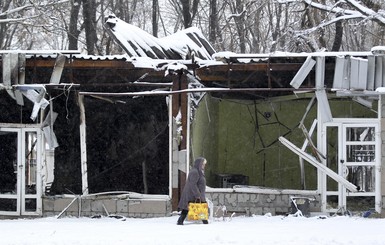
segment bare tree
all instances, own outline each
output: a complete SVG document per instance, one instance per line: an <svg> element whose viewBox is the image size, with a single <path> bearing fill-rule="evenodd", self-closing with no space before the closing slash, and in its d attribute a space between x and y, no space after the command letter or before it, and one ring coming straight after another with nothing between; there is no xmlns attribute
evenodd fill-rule
<svg viewBox="0 0 385 245"><path fill-rule="evenodd" d="M191 27L196 14L198 9L199 0L180 0L183 19L184 28L186 28ZM192 5L191 3L192 1Z"/></svg>
<svg viewBox="0 0 385 245"><path fill-rule="evenodd" d="M93 55L95 54L95 49L97 40L96 29L96 4L95 0L82 0L83 6L83 15L84 25L86 40L86 45L88 54Z"/></svg>
<svg viewBox="0 0 385 245"><path fill-rule="evenodd" d="M302 25L298 26L298 30L294 31L292 38L305 40L309 47L313 50L317 48L325 48L329 50L337 51L341 49L348 50L365 50L374 45L382 43L384 38L383 33L375 31L385 28L385 13L384 9L385 5L384 1L374 0L357 1L355 0L337 1L325 0L318 1L306 0L276 0L276 2L290 8L295 5L302 6Z"/></svg>
<svg viewBox="0 0 385 245"><path fill-rule="evenodd" d="M155 37L159 36L158 35L158 30L159 10L159 4L158 0L153 0L152 3L152 32Z"/></svg>
<svg viewBox="0 0 385 245"><path fill-rule="evenodd" d="M67 4L70 0L53 1L49 1L42 3L35 3L25 0L16 1L6 0L0 2L0 49L31 49L41 45L46 45L50 47L60 45L63 43L60 39L62 40L63 22L57 20L60 18L56 12L58 8L61 8Z"/></svg>
<svg viewBox="0 0 385 245"><path fill-rule="evenodd" d="M78 50L78 42L79 36L81 32L78 28L79 14L81 6L81 0L72 0L71 3L70 18L68 32L68 38L69 42L68 49L71 50Z"/></svg>

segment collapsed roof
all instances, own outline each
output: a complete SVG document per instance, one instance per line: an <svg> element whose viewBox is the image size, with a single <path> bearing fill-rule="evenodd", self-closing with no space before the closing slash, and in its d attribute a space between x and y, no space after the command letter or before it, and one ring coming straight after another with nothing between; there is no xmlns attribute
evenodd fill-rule
<svg viewBox="0 0 385 245"><path fill-rule="evenodd" d="M181 59L183 60L190 59L194 56L201 59L210 60L215 51L208 41L205 38L200 30L196 27L192 27L162 38L157 38L141 29L125 22L114 15L109 15L106 21L106 28L112 36L127 53L130 57L147 57L155 59L171 59L176 60Z"/></svg>

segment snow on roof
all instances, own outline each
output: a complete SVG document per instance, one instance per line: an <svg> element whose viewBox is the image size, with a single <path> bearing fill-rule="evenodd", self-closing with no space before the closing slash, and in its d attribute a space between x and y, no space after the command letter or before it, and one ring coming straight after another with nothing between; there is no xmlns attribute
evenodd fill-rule
<svg viewBox="0 0 385 245"><path fill-rule="evenodd" d="M205 38L202 33L198 28L192 27L163 38L157 38L137 27L127 23L113 15L110 15L106 21L106 27L109 32L118 42L130 57L149 57L155 59L171 59L175 60L180 59L190 59L194 56L201 59L207 60L211 60L215 51L210 44Z"/></svg>
<svg viewBox="0 0 385 245"><path fill-rule="evenodd" d="M273 53L251 54L241 54L225 51L227 52L218 52L213 55L213 58L217 60L225 60L233 58L244 59L258 59L278 57L288 58L305 57L303 58L310 57L332 57L355 56L370 56L374 53L368 51L359 52L355 51L335 52L323 51L308 53L303 52L299 53L287 52L282 52L278 51ZM382 50L381 47L378 47L378 50Z"/></svg>
<svg viewBox="0 0 385 245"><path fill-rule="evenodd" d="M63 54L68 58L76 59L89 60L129 60L130 58L129 56L125 55L95 55L75 54L68 54L64 52L50 53L41 53L37 52L35 53L28 53L26 54L26 58L32 58L34 57L47 59L48 58L54 59L58 57L58 54Z"/></svg>

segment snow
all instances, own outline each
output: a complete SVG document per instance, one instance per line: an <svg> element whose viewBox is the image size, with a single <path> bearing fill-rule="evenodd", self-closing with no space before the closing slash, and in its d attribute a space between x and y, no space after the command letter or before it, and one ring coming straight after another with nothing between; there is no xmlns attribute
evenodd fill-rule
<svg viewBox="0 0 385 245"><path fill-rule="evenodd" d="M302 217L264 215L266 216L238 217L215 220L206 225L196 222L186 221L184 226L176 226L177 216L144 219L134 218L119 219L104 217L98 219L84 218L65 218L56 219L55 217L32 219L2 220L0 224L1 236L0 244L37 244L41 245L48 244L115 244L208 244L212 245L219 244L262 244L266 245L273 244L305 244L309 245L314 244L337 244L341 245L348 244L385 244L385 234L383 230L385 226L385 219L367 218L351 216L337 216L333 217L317 216L308 218Z"/></svg>

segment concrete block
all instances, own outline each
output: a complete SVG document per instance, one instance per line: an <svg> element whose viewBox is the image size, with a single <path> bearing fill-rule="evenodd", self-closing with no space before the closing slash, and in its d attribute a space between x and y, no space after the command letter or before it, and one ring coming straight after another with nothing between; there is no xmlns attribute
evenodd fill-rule
<svg viewBox="0 0 385 245"><path fill-rule="evenodd" d="M55 217L53 216L58 215L54 212L43 212L43 217Z"/></svg>
<svg viewBox="0 0 385 245"><path fill-rule="evenodd" d="M79 216L79 212L75 211L77 212L71 211L67 212L66 211L66 216L69 217L78 217Z"/></svg>
<svg viewBox="0 0 385 245"><path fill-rule="evenodd" d="M237 195L233 193L228 193L230 194L225 194L225 206L229 206L236 207L237 205Z"/></svg>
<svg viewBox="0 0 385 245"><path fill-rule="evenodd" d="M172 209L172 201L170 200L168 201L166 201L166 216L170 216L173 210Z"/></svg>
<svg viewBox="0 0 385 245"><path fill-rule="evenodd" d="M53 212L54 210L54 200L52 199L48 199L44 198L43 201L43 210L46 212Z"/></svg>
<svg viewBox="0 0 385 245"><path fill-rule="evenodd" d="M127 215L128 213L128 200L117 200L117 208L116 212L122 215Z"/></svg>
<svg viewBox="0 0 385 245"><path fill-rule="evenodd" d="M94 213L93 213L90 211L83 211L81 214L82 217L91 217L96 214Z"/></svg>
<svg viewBox="0 0 385 245"><path fill-rule="evenodd" d="M271 202L270 198L269 200L268 197L270 195L264 194L259 194L260 200L260 201L262 204L263 205L264 205Z"/></svg>
<svg viewBox="0 0 385 245"><path fill-rule="evenodd" d="M99 214L104 214L104 210L102 206L102 202L99 200L92 200L91 203L91 211Z"/></svg>
<svg viewBox="0 0 385 245"><path fill-rule="evenodd" d="M250 202L252 204L257 205L259 201L259 195L257 194L249 194L250 198L249 196Z"/></svg>
<svg viewBox="0 0 385 245"><path fill-rule="evenodd" d="M206 193L205 197L207 201L208 200L209 200L213 202L212 194L210 193Z"/></svg>
<svg viewBox="0 0 385 245"><path fill-rule="evenodd" d="M60 212L64 210L71 202L74 199L64 198L59 198L54 200L54 211L56 212ZM74 211L78 211L79 207L78 201L75 201L67 210L67 212Z"/></svg>
<svg viewBox="0 0 385 245"><path fill-rule="evenodd" d="M91 212L91 200L89 199L82 199L81 204L82 213L83 212Z"/></svg>
<svg viewBox="0 0 385 245"><path fill-rule="evenodd" d="M225 194L219 194L218 199L218 204L225 205Z"/></svg>
<svg viewBox="0 0 385 245"><path fill-rule="evenodd" d="M263 213L263 208L261 207L251 207L250 210L250 214L258 215L262 215Z"/></svg>
<svg viewBox="0 0 385 245"><path fill-rule="evenodd" d="M290 205L291 201L289 195L281 195L281 200L284 206L285 205Z"/></svg>
<svg viewBox="0 0 385 245"><path fill-rule="evenodd" d="M250 195L245 193L240 193L238 196L238 202L239 204L244 203L249 203L250 201Z"/></svg>
<svg viewBox="0 0 385 245"><path fill-rule="evenodd" d="M275 198L276 199L275 195L271 194L267 195L265 195L265 199L267 203L270 203L274 202Z"/></svg>
<svg viewBox="0 0 385 245"><path fill-rule="evenodd" d="M289 196L287 195L277 195L276 198L275 203L277 207L286 207L290 206Z"/></svg>
<svg viewBox="0 0 385 245"><path fill-rule="evenodd" d="M143 218L140 213L128 213L127 217L132 218Z"/></svg>
<svg viewBox="0 0 385 245"><path fill-rule="evenodd" d="M275 209L276 208L263 207L263 210L262 215L264 215L268 213L272 213L270 214L275 215L276 214Z"/></svg>
<svg viewBox="0 0 385 245"><path fill-rule="evenodd" d="M275 209L275 213L278 214L285 214L289 213L289 207L276 207Z"/></svg>
<svg viewBox="0 0 385 245"><path fill-rule="evenodd" d="M129 203L129 207L128 209L129 213L151 213L162 214L166 214L166 201L164 200L140 200L140 202L136 201L131 201L130 199Z"/></svg>
<svg viewBox="0 0 385 245"><path fill-rule="evenodd" d="M102 203L105 207L108 213L111 214L115 214L117 211L117 200L111 199L105 199L107 200L103 200Z"/></svg>

